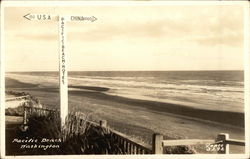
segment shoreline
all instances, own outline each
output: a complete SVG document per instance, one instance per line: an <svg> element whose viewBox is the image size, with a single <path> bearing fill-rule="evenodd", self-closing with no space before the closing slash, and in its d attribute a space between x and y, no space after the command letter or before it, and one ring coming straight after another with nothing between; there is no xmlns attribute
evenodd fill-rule
<svg viewBox="0 0 250 159"><path fill-rule="evenodd" d="M80 91L72 90L74 91L69 91L69 95L71 94L70 93L74 95L82 95L92 97L100 98L104 100L112 100L116 102L124 104L124 103L135 106L145 107L152 110L152 111L165 112L186 116L193 117L206 120L211 121L227 124L237 126L244 127L244 115L245 114L236 112L216 111L192 108L176 104L167 103L152 101L137 99L127 98L119 96L109 95L99 92L90 92Z"/></svg>
<svg viewBox="0 0 250 159"><path fill-rule="evenodd" d="M193 108L176 104L168 103L153 101L137 99L127 98L125 97L106 94L100 91L88 91L88 89L86 90L73 90L69 90L69 95L82 96L104 100L109 101L113 101L118 103L131 105L139 107L143 107L151 110L152 111L164 112L182 116L185 117L190 117L190 119L199 119L210 122L222 123L223 124L230 125L241 128L244 128L244 113L235 112L223 111L209 110ZM27 91L31 90L33 91L52 92L56 93L56 92L60 93L58 88L35 88L29 89L25 88L21 90ZM85 89L89 87L82 86L83 89ZM98 87L94 87L95 89Z"/></svg>

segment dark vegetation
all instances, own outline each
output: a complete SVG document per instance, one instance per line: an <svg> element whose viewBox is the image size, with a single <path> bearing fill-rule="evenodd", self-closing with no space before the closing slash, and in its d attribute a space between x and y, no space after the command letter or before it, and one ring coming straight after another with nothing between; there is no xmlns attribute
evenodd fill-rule
<svg viewBox="0 0 250 159"><path fill-rule="evenodd" d="M114 138L113 133L109 131L109 129L94 125L88 122L82 122L81 129L77 129L71 125L75 123L68 123L66 129L70 129L70 134L66 133L63 137L60 130L60 123L59 116L51 114L47 116L40 116L42 117L35 116L29 117L28 128L24 133L20 129L16 131L16 138L21 139L37 139L38 142L34 143L24 143L30 146L35 144L40 145L48 145L52 144L60 146L58 148L49 148L45 150L41 148L30 148L20 149L21 143L10 143L11 141L7 142L8 147L15 147L15 149L8 149L7 154L10 155L53 155L88 154L126 154L119 142ZM168 147L164 149L164 152L168 154L191 154L196 152L187 146L178 146L176 147ZM41 142L43 138L50 139L59 139L65 138L64 142L58 142L54 143L48 142ZM80 130L81 133L78 133Z"/></svg>
<svg viewBox="0 0 250 159"><path fill-rule="evenodd" d="M49 148L45 150L38 148L23 149L17 148L14 151L9 149L9 153L8 151L7 154L16 155L47 155L78 154L124 154L117 141L113 140L111 134L107 129L87 123L83 126L85 127L84 131L80 134L73 134L69 137L63 142L51 143L56 144L60 146L60 148ZM51 144L49 143L44 143L40 142L43 138L50 139L57 139L62 136L60 133L60 121L52 115L45 117L40 117L34 116L29 119L28 130L25 132L19 131L21 130L16 131L18 137L16 138L25 139L28 137L28 139L38 139L37 145ZM31 145L34 145L34 143L27 143ZM17 143L15 147L19 147ZM13 145L13 143L8 143L11 144Z"/></svg>

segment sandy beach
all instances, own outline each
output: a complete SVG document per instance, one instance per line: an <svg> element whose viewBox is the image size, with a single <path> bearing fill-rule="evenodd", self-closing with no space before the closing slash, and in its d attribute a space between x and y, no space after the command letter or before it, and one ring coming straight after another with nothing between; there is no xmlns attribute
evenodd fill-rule
<svg viewBox="0 0 250 159"><path fill-rule="evenodd" d="M229 133L231 138L240 139L244 139L244 113L213 111L189 108L181 105L166 103L126 98L122 97L105 94L107 88L99 87L70 86L69 91L69 109L72 111L79 111L90 114L90 119L98 121L98 120L103 119L107 120L109 126L128 135L141 140L146 143L151 143L151 136L154 131L165 135L166 138L179 138L202 139L215 139L218 133ZM22 91L27 92L38 98L45 106L53 108L59 108L59 91L57 86L51 87L43 87L30 83L26 83L16 80L10 78L6 78L6 90L14 90L22 92ZM233 148L231 152L240 152L239 149L243 150L245 147L237 148Z"/></svg>

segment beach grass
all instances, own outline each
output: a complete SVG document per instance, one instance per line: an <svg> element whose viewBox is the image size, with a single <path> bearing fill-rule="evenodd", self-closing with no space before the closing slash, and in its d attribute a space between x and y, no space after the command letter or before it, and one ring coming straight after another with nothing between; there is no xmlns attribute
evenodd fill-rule
<svg viewBox="0 0 250 159"><path fill-rule="evenodd" d="M7 147L15 147L15 149L7 149L7 155L61 155L94 154L126 154L123 143L121 146L118 139L114 138L114 133L107 128L103 127L87 122L88 118L85 118L80 127L79 123L78 116L72 115L68 115L67 119L66 124L63 131L61 131L60 124L60 119L58 115L53 114L49 114L46 116L38 116L34 115L29 118L28 127L27 131L21 131L21 129L16 129L15 132L11 131L12 135L12 139L9 137L7 141ZM188 146L178 146L174 147L165 148L163 153L170 154L192 154L196 152ZM15 139L20 140L26 140L26 142L21 143L13 142ZM50 147L48 145L54 145Z"/></svg>

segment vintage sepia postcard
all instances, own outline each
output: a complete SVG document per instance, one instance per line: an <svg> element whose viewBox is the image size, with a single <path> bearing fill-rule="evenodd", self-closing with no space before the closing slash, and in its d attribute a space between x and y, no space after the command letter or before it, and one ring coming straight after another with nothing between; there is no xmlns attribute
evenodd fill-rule
<svg viewBox="0 0 250 159"><path fill-rule="evenodd" d="M249 158L249 81L249 3L241 1L237 2L169 2L159 1L121 2L95 1L90 2L68 1L11 2L3 1L1 5L1 149L1 158L7 158L18 157L22 158L33 157L49 158L53 157L88 158L228 158Z"/></svg>

